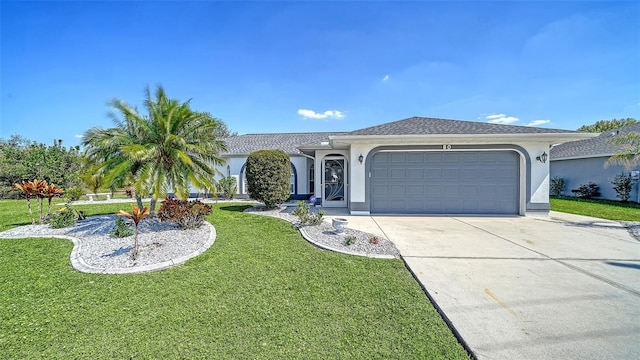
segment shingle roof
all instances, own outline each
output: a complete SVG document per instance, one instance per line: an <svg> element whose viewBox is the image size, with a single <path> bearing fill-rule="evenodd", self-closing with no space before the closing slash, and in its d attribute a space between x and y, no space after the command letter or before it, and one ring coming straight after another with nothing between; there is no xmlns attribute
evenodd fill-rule
<svg viewBox="0 0 640 360"><path fill-rule="evenodd" d="M557 159L577 157L587 157L600 155L603 156L610 156L620 149L620 146L616 146L609 143L609 139L619 134L625 134L631 132L640 132L640 122L622 127L618 129L610 131L606 131L595 137L588 139L568 142L554 146L550 151L550 159Z"/></svg>
<svg viewBox="0 0 640 360"><path fill-rule="evenodd" d="M348 132L280 133L246 134L225 138L228 150L221 155L247 155L256 150L269 149L281 149L290 155L303 153L297 148L307 145L314 147L320 146L322 142L329 141L329 137L342 136L428 135L499 134L539 134L562 133L575 133L574 131L487 123L419 117L410 118Z"/></svg>
<svg viewBox="0 0 640 360"><path fill-rule="evenodd" d="M557 129L541 128L535 127L497 124L467 121L420 117L414 117L396 121L349 132L348 135L396 135L449 134L453 135L472 134L538 134L561 133L575 133L574 131Z"/></svg>
<svg viewBox="0 0 640 360"><path fill-rule="evenodd" d="M227 145L228 150L221 155L247 155L256 150L266 150L279 149L288 154L301 154L297 147L306 144L319 144L324 141L329 141L329 136L345 134L340 132L316 132L314 133L275 133L253 134L248 134L229 137L224 139Z"/></svg>

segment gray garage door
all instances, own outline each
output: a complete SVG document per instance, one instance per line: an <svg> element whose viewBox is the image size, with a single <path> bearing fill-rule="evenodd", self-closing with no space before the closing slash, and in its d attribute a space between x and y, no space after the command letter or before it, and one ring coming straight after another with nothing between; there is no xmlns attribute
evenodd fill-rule
<svg viewBox="0 0 640 360"><path fill-rule="evenodd" d="M378 152L372 158L370 186L371 212L378 213L396 213L409 214L413 213L472 214L517 214L519 210L519 155L512 151L461 152L447 151L445 152Z"/></svg>

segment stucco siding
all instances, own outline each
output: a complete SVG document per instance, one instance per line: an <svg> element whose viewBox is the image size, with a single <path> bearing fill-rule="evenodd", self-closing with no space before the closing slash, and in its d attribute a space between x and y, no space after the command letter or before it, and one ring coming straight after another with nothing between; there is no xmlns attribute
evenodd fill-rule
<svg viewBox="0 0 640 360"><path fill-rule="evenodd" d="M577 189L580 185L592 182L598 185L600 189L601 198L613 200L619 200L610 181L617 175L623 173L628 174L629 172L625 170L623 166L616 165L605 167L605 163L608 157L596 157L590 158L563 160L552 160L550 166L550 174L551 178L556 176L561 177L565 180L565 188L564 195L570 196L574 195L570 190ZM634 185L630 200L634 201L638 201L638 184Z"/></svg>

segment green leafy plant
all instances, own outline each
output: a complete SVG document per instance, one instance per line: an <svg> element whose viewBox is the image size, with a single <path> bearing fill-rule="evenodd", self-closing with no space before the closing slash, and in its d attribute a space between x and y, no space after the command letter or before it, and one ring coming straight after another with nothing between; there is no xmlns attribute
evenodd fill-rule
<svg viewBox="0 0 640 360"><path fill-rule="evenodd" d="M636 183L631 176L623 173L615 176L610 182L614 185L613 188L617 194L617 196L621 201L626 202L629 200L633 185Z"/></svg>
<svg viewBox="0 0 640 360"><path fill-rule="evenodd" d="M52 228L60 228L72 226L77 223L77 221L85 218L83 213L70 206L66 206L58 210L52 214L48 217L47 222Z"/></svg>
<svg viewBox="0 0 640 360"><path fill-rule="evenodd" d="M133 259L137 258L139 250L138 240L139 224L147 215L147 208L145 207L142 209L132 204L132 213L124 212L126 211L121 210L115 215L119 216L124 217L131 219L135 223L134 239L134 248L132 254Z"/></svg>
<svg viewBox="0 0 640 360"><path fill-rule="evenodd" d="M231 200L237 192L237 182L235 178L231 176L229 176L221 179L218 183L218 193L222 194L223 198L227 200Z"/></svg>
<svg viewBox="0 0 640 360"><path fill-rule="evenodd" d="M599 188L595 183L591 182L587 183L589 184L584 184L580 185L578 189L576 189L570 190L576 195L581 198L589 199L600 196Z"/></svg>
<svg viewBox="0 0 640 360"><path fill-rule="evenodd" d="M129 236L134 235L135 231L134 227L131 223L126 221L121 217L117 217L114 222L115 227L110 233L112 236L120 238Z"/></svg>
<svg viewBox="0 0 640 360"><path fill-rule="evenodd" d="M78 186L74 186L66 190L64 196L67 200L69 202L77 201L78 200L83 196L84 192L82 188Z"/></svg>
<svg viewBox="0 0 640 360"><path fill-rule="evenodd" d="M192 229L200 227L206 218L212 211L212 207L197 200L192 201L175 199L167 197L158 211L158 218L163 222L167 221L175 223L182 229Z"/></svg>
<svg viewBox="0 0 640 360"><path fill-rule="evenodd" d="M560 196L563 194L565 186L565 182L564 178L557 176L556 176L551 179L550 184L550 195L555 196Z"/></svg>
<svg viewBox="0 0 640 360"><path fill-rule="evenodd" d="M356 237L354 236L347 236L345 239L345 245L349 246L355 243L356 241Z"/></svg>
<svg viewBox="0 0 640 360"><path fill-rule="evenodd" d="M263 202L267 208L272 208L281 203L285 202L290 197L290 185L291 167L289 155L280 150L261 150L250 153L246 162L246 176L249 195L253 199Z"/></svg>
<svg viewBox="0 0 640 360"><path fill-rule="evenodd" d="M304 201L297 201L297 207L292 213L293 215L298 216L301 225L312 224L316 225L321 223L324 215L324 210L320 210L314 215L310 210L310 204Z"/></svg>
<svg viewBox="0 0 640 360"><path fill-rule="evenodd" d="M376 245L379 244L380 239L378 237L374 236L369 239L369 243L372 244Z"/></svg>

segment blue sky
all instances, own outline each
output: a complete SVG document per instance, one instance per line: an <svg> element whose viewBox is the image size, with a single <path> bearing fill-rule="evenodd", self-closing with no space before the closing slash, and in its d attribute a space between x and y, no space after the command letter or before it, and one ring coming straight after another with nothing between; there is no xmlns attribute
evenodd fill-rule
<svg viewBox="0 0 640 360"><path fill-rule="evenodd" d="M0 2L0 139L16 134L47 144L61 138L66 146L79 144L79 135L93 126L112 127L107 102L116 97L141 106L145 86L163 85L170 97L184 101L191 99L194 110L208 111L240 133L327 131L352 130L413 116L433 117L571 129L603 119L634 117L640 119L640 2L518 2L221 2L203 1L181 2L71 2Z"/></svg>

